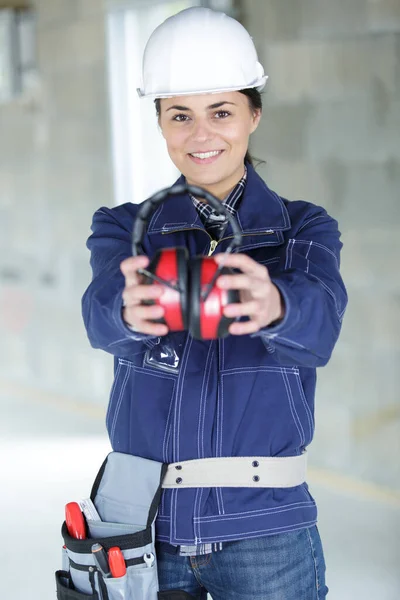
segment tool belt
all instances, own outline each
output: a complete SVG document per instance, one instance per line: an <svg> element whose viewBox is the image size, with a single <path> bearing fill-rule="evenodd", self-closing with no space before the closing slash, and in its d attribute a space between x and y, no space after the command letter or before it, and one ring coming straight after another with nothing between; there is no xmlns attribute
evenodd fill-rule
<svg viewBox="0 0 400 600"><path fill-rule="evenodd" d="M298 486L306 480L307 455L305 451L302 455L289 457L222 457L198 459L169 464L162 484L162 488L213 487L277 487L282 488Z"/></svg>
<svg viewBox="0 0 400 600"><path fill-rule="evenodd" d="M306 454L294 457L239 457L198 459L173 463L169 465L127 454L110 452L100 469L93 485L90 498L94 505L101 520L86 519L87 539L76 539L69 534L66 522L62 525L63 549L63 569L56 572L57 600L183 600L193 598L190 594L180 590L159 591L155 545L155 524L162 488L197 487L290 487L299 485L305 481L306 465ZM105 553L115 546L119 549L125 563L123 576L111 577L100 568L93 551L93 544L100 545Z"/></svg>

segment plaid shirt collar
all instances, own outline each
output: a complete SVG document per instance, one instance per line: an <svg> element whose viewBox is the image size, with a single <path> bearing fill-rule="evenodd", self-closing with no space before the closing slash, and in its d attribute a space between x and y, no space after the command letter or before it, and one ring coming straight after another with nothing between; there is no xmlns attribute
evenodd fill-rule
<svg viewBox="0 0 400 600"><path fill-rule="evenodd" d="M213 208L209 204L200 201L190 194L193 203L198 212L203 224L207 227L224 223L226 219L224 215L217 215ZM246 182L247 176L247 169L245 165L245 171L242 178L230 193L222 202L228 211L229 211L234 217L238 209L242 197Z"/></svg>

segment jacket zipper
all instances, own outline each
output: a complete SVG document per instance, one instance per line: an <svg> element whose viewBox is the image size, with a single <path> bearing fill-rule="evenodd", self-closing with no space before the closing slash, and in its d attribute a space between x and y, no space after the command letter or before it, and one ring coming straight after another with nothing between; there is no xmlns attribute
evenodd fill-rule
<svg viewBox="0 0 400 600"><path fill-rule="evenodd" d="M218 244L218 241L214 240L211 240L210 244L209 253L208 251L208 256L211 256L215 250Z"/></svg>
<svg viewBox="0 0 400 600"><path fill-rule="evenodd" d="M219 243L226 240L233 239L235 236L229 236L222 238L219 240L215 240L211 237L209 233L203 229L199 228L189 228L187 229L182 229L174 230L166 232L162 232L162 235L165 235L185 231L189 231L198 230L204 232L210 239L210 247L208 252L208 256L211 256L213 254ZM261 235L269 234L271 235L276 232L273 230L266 230L265 232L259 233L254 233L242 234L242 237L248 236Z"/></svg>

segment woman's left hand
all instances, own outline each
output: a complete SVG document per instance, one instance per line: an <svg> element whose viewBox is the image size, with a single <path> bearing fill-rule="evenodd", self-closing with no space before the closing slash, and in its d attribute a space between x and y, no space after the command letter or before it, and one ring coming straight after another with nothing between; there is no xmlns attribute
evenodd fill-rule
<svg viewBox="0 0 400 600"><path fill-rule="evenodd" d="M245 254L218 254L213 257L218 264L224 261L224 266L239 269L242 273L230 275L221 275L217 280L216 285L223 289L234 289L239 290L240 298L240 303L233 303L226 306L223 312L226 317L240 317L245 316L249 318L249 322L240 322L232 323L229 328L229 333L235 335L241 335L253 333L275 321L282 319L284 315L284 302L278 289L272 282L266 267L258 263Z"/></svg>

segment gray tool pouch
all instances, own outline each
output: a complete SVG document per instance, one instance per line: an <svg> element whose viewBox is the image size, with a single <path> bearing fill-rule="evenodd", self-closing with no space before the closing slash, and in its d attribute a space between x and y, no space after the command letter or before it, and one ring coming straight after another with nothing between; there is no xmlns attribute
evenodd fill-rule
<svg viewBox="0 0 400 600"><path fill-rule="evenodd" d="M155 547L155 521L161 494L161 485L167 466L158 462L126 454L111 452L104 462L93 485L91 497L102 521L87 521L88 538L83 540L73 538L69 535L65 521L62 527L62 534L65 546L63 560L63 571L56 571L57 600L157 600L159 593ZM121 577L105 577L97 567L91 549L94 543L100 543L106 552L112 547L119 546L125 560L126 574ZM178 595L176 600L183 597Z"/></svg>

